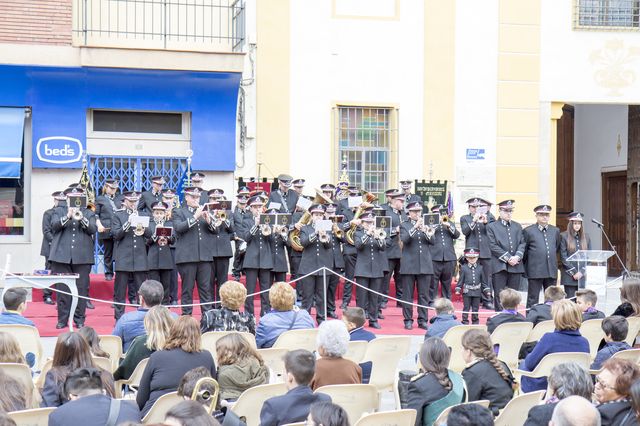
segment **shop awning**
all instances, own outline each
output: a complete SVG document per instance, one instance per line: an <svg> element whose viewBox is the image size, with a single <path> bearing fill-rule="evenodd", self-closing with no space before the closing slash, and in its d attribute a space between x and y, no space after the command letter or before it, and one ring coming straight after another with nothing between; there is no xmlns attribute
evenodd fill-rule
<svg viewBox="0 0 640 426"><path fill-rule="evenodd" d="M23 143L23 139L25 115L25 108L14 108L0 107L0 178L11 179L16 179L20 178L22 163Z"/></svg>

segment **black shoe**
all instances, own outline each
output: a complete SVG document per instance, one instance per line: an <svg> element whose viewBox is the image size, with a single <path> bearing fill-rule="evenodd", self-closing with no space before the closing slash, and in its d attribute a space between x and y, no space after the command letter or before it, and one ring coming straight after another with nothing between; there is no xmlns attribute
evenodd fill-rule
<svg viewBox="0 0 640 426"><path fill-rule="evenodd" d="M381 329L381 327L377 321L370 321L369 323L369 327L376 329Z"/></svg>
<svg viewBox="0 0 640 426"><path fill-rule="evenodd" d="M114 275L111 273L106 273L105 276L105 280L108 281L112 281L114 279Z"/></svg>
<svg viewBox="0 0 640 426"><path fill-rule="evenodd" d="M132 304L133 305L138 303L139 302L135 299L129 299L129 304Z"/></svg>
<svg viewBox="0 0 640 426"><path fill-rule="evenodd" d="M95 309L95 306L90 302L92 301L87 301L86 304L86 309Z"/></svg>
<svg viewBox="0 0 640 426"><path fill-rule="evenodd" d="M396 307L400 308L404 306L403 305L401 302L396 302Z"/></svg>
<svg viewBox="0 0 640 426"><path fill-rule="evenodd" d="M74 327L79 328L77 329L84 327L84 323L82 322L75 322L74 320Z"/></svg>
<svg viewBox="0 0 640 426"><path fill-rule="evenodd" d="M62 329L67 327L67 324L66 323L58 322L56 325L56 329Z"/></svg>
<svg viewBox="0 0 640 426"><path fill-rule="evenodd" d="M348 304L346 303L342 303L340 307L341 310L345 310L348 306Z"/></svg>
<svg viewBox="0 0 640 426"><path fill-rule="evenodd" d="M55 305L55 302L53 301L51 297L47 296L46 298L45 296L43 300L45 304L50 305Z"/></svg>
<svg viewBox="0 0 640 426"><path fill-rule="evenodd" d="M419 322L418 325L418 327L422 329L427 330L427 323L425 322Z"/></svg>
<svg viewBox="0 0 640 426"><path fill-rule="evenodd" d="M338 319L338 317L336 313L331 311L327 313L328 317L335 319Z"/></svg>
<svg viewBox="0 0 640 426"><path fill-rule="evenodd" d="M411 330L413 329L412 322L410 321L405 321L404 324L404 328L407 330Z"/></svg>
<svg viewBox="0 0 640 426"><path fill-rule="evenodd" d="M240 275L235 275L234 273L233 278L233 280L238 281L240 281L241 277Z"/></svg>
<svg viewBox="0 0 640 426"><path fill-rule="evenodd" d="M378 314L378 319L385 319L385 317L382 312L381 310Z"/></svg>
<svg viewBox="0 0 640 426"><path fill-rule="evenodd" d="M433 301L431 301L427 303L427 306L430 307L434 307L434 305Z"/></svg>
<svg viewBox="0 0 640 426"><path fill-rule="evenodd" d="M489 302L486 303L484 303L483 306L485 309L491 310L494 310L494 307L493 303Z"/></svg>
<svg viewBox="0 0 640 426"><path fill-rule="evenodd" d="M386 309L388 303L387 301L383 301L385 302L381 302L383 303L381 304L380 309Z"/></svg>

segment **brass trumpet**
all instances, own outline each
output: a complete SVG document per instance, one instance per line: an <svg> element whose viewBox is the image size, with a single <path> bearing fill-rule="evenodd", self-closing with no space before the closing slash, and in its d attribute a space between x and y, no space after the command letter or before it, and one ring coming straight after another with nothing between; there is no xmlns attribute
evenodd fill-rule
<svg viewBox="0 0 640 426"><path fill-rule="evenodd" d="M330 237L328 233L325 231L319 231L318 234L319 241L323 243L327 243L330 241Z"/></svg>
<svg viewBox="0 0 640 426"><path fill-rule="evenodd" d="M72 218L77 221L81 221L84 217L82 211L78 208L74 208L73 212L72 213Z"/></svg>
<svg viewBox="0 0 640 426"><path fill-rule="evenodd" d="M219 394L219 385L217 381L210 377L201 377L196 383L190 399L203 404L209 415L214 411L217 405Z"/></svg>
<svg viewBox="0 0 640 426"><path fill-rule="evenodd" d="M332 229L333 234L334 232L335 237L339 239L343 239L344 235L344 231L334 222Z"/></svg>
<svg viewBox="0 0 640 426"><path fill-rule="evenodd" d="M374 238L381 240L383 240L387 238L387 232L382 228L375 228L373 235L374 235Z"/></svg>
<svg viewBox="0 0 640 426"><path fill-rule="evenodd" d="M138 236L142 236L144 234L145 230L144 226L140 223L138 223L135 228L134 231L134 235Z"/></svg>
<svg viewBox="0 0 640 426"><path fill-rule="evenodd" d="M282 240L287 241L289 235L289 231L287 226L277 225L275 226L274 227L274 232L279 235Z"/></svg>
<svg viewBox="0 0 640 426"><path fill-rule="evenodd" d="M269 225L263 224L265 225L260 225L260 231L262 235L262 236L267 237L271 235L272 233L272 227Z"/></svg>

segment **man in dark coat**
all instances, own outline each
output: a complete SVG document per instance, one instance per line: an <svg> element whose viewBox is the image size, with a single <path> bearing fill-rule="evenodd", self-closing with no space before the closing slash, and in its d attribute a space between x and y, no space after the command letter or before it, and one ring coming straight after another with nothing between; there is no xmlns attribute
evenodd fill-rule
<svg viewBox="0 0 640 426"><path fill-rule="evenodd" d="M57 207L51 215L51 230L53 234L49 257L52 272L62 274L79 274L76 282L79 296L88 297L90 279L89 274L94 261L94 235L97 230L95 213L87 208L69 207L65 204ZM71 302L71 296L59 293L57 298L58 308L58 320L56 328L60 329L66 327L69 321ZM73 319L78 329L84 325L85 317L86 299L79 298ZM79 188L69 188L63 192L69 197L77 197L85 195L84 190ZM78 221L73 214L81 213L81 217Z"/></svg>
<svg viewBox="0 0 640 426"><path fill-rule="evenodd" d="M215 212L210 213L216 215L217 219L212 219L212 224L214 232L213 237L213 253L211 279L211 287L215 301L220 301L219 291L220 287L228 280L229 260L233 255L231 244L235 237L235 232L232 218L229 211L220 210ZM213 189L209 191L209 202L214 203L218 201L222 201L224 191L220 189Z"/></svg>
<svg viewBox="0 0 640 426"><path fill-rule="evenodd" d="M293 178L291 176L284 174L279 174L278 179L279 187L276 191L272 191L269 195L267 207L270 209L273 208L277 209L281 213L292 213L295 209L298 199L298 193L292 189L292 182Z"/></svg>
<svg viewBox="0 0 640 426"><path fill-rule="evenodd" d="M113 280L114 273L113 256L114 241L111 235L111 223L114 212L121 209L122 197L116 195L119 185L119 181L114 179L106 179L104 185L103 190L103 194L96 197L95 206L95 212L97 216L98 239L102 243L104 250L104 254L103 258L104 262L105 279L109 281Z"/></svg>
<svg viewBox="0 0 640 426"><path fill-rule="evenodd" d="M237 203L232 212L232 222L234 229L234 243L235 249L234 253L232 271L233 277L236 281L240 281L242 270L242 264L244 257L244 251L241 251L240 248L243 242L239 236L242 225L245 215L249 214L247 203L249 196L249 192L248 188L244 187L238 190L238 194L236 195Z"/></svg>
<svg viewBox="0 0 640 426"><path fill-rule="evenodd" d="M544 290L544 303L534 305L527 313L526 319L536 325L540 322L552 319L551 308L554 301L563 299L566 295L561 286L551 286Z"/></svg>
<svg viewBox="0 0 640 426"><path fill-rule="evenodd" d="M549 224L551 206L547 205L540 205L534 208L537 223L529 226L523 230L523 235L525 243L525 254L524 262L525 272L528 282L527 309L538 303L540 295L540 291L556 285L558 269L557 257L560 247L560 232L558 228Z"/></svg>
<svg viewBox="0 0 640 426"><path fill-rule="evenodd" d="M114 300L118 303L124 303L128 285L128 294L130 303L136 300L139 287L147 277L148 263L145 240L151 237L150 227L142 228L134 226L131 221L137 216L148 216L143 212L138 212L137 205L140 194L134 191L124 192L123 208L115 213L112 219L111 234L115 242L114 254L116 274L114 284ZM116 321L123 315L125 307L119 304L114 304Z"/></svg>
<svg viewBox="0 0 640 426"><path fill-rule="evenodd" d="M42 231L43 237L41 247L40 255L45 258L45 269L50 269L50 264L49 260L51 245L54 235L52 231L51 221L51 217L57 206L66 206L66 195L61 191L56 191L52 193L53 201L53 207L47 210L43 213L42 224ZM43 290L43 300L45 304L53 305L54 303L51 297L52 293L51 289L47 288Z"/></svg>
<svg viewBox="0 0 640 426"><path fill-rule="evenodd" d="M335 272L341 275L344 273L345 266L342 248L344 241L344 232L340 227L340 223L334 223L331 240L333 261L329 267ZM335 299L337 288L339 284L339 276L331 273L328 278L327 299L327 315L331 318L337 319L336 311ZM330 203L325 206L326 210L325 218L328 220L333 220L336 214L337 208L337 203Z"/></svg>
<svg viewBox="0 0 640 426"><path fill-rule="evenodd" d="M433 245L429 246L433 263L433 274L430 285L429 294L429 300L432 301L438 297L438 287L441 283L441 288L442 296L449 299L451 298L451 285L456 265L457 258L454 247L456 239L460 237L460 232L456 227L454 222L447 217L447 208L443 205L437 205L432 208L432 213L441 213L441 223L435 227L435 233L433 237Z"/></svg>
<svg viewBox="0 0 640 426"><path fill-rule="evenodd" d="M385 274L383 283L382 294L389 295L390 282L392 274L395 283L396 291L396 298L402 300L402 282L400 275L402 251L400 245L400 240L399 235L401 223L406 220L406 215L404 211L404 205L405 195L399 190L389 194L390 200L385 209L385 214L391 218L391 231L388 239L389 243L385 250L388 261L388 270ZM387 302L386 298L381 298L381 309L386 308Z"/></svg>
<svg viewBox="0 0 640 426"><path fill-rule="evenodd" d="M401 180L400 185L401 189L404 194L405 198L404 205L406 206L410 203L414 202L418 202L422 203L423 201L419 195L412 193L411 194L411 190L412 180Z"/></svg>
<svg viewBox="0 0 640 426"><path fill-rule="evenodd" d="M349 207L349 198L339 201L337 210L338 214L343 215L344 219L340 226L345 235L345 240L343 246L344 274L345 278L354 282L355 274L355 267L357 256L357 251L354 245L350 243L346 238L346 234L351 228L356 209L355 207ZM345 281L343 288L343 297L341 307L344 310L349 304L352 298L352 288L353 284L351 282ZM355 191L355 187L350 187L350 192Z"/></svg>
<svg viewBox="0 0 640 426"><path fill-rule="evenodd" d="M506 287L519 290L521 280L524 269L522 262L525 250L525 242L523 236L522 226L511 219L515 204L515 200L506 200L498 203L500 218L494 222L489 224L487 228L487 233L492 255L492 265L491 263L494 296L494 306L498 312L502 309L499 298L500 291Z"/></svg>
<svg viewBox="0 0 640 426"><path fill-rule="evenodd" d="M140 200L138 206L138 210L145 213L151 217L152 212L151 205L156 202L162 201L162 191L163 187L166 182L165 178L162 176L152 176L151 179L151 189L147 191L142 192Z"/></svg>
<svg viewBox="0 0 640 426"><path fill-rule="evenodd" d="M174 260L170 250L170 245L175 242L175 233L169 236L158 236L156 230L157 227L169 228L173 228L173 224L171 220L167 220L166 216L168 205L163 202L155 202L151 207L153 214L153 220L150 221L149 230L151 237L146 240L148 247L147 260L148 258L148 279L160 282L163 288L163 296L162 303L167 306L170 302L170 292L171 274L175 267Z"/></svg>

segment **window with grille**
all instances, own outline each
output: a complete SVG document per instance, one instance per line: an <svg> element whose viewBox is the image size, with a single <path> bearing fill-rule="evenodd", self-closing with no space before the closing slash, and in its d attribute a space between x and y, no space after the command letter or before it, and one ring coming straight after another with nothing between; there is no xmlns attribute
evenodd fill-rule
<svg viewBox="0 0 640 426"><path fill-rule="evenodd" d="M639 28L640 0L576 0L576 10L574 16L574 25L579 28L590 27L616 27L634 29Z"/></svg>
<svg viewBox="0 0 640 426"><path fill-rule="evenodd" d="M373 193L380 195L390 186L391 176L395 174L395 157L397 133L397 110L389 108L338 106L336 113L336 127L338 142L338 157L336 175L339 175L342 161L346 159L350 183Z"/></svg>

